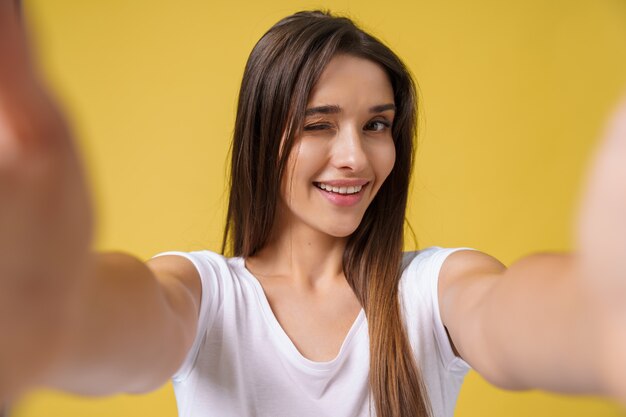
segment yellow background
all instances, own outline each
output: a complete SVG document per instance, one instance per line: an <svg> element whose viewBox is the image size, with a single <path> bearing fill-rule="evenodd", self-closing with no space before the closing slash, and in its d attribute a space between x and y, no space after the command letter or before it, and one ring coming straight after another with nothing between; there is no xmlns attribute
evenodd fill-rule
<svg viewBox="0 0 626 417"><path fill-rule="evenodd" d="M324 8L348 14L385 41L403 57L416 76L421 92L421 124L419 152L409 213L421 248L431 245L476 247L508 263L532 251L570 249L574 209L589 153L600 134L605 116L626 85L626 4L623 0L415 1L304 1L282 0L263 1L59 0L26 0L26 8L45 73L73 119L98 207L97 249L123 249L145 258L164 250L219 249L225 202L225 167L238 87L247 55L261 34L280 18L299 9ZM626 416L626 412L609 401L538 393L508 393L492 388L472 372L463 387L456 416L482 416ZM152 394L87 400L45 391L32 393L15 405L15 417L176 416L176 408L170 384Z"/></svg>

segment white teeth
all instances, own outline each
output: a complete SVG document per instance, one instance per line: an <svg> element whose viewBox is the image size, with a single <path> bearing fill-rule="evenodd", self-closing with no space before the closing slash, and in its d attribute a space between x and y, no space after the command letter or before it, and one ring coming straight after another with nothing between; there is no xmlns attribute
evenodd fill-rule
<svg viewBox="0 0 626 417"><path fill-rule="evenodd" d="M362 185L352 186L340 186L342 187L328 185L323 183L316 183L317 187L330 192L341 194L354 194L360 192L363 186Z"/></svg>

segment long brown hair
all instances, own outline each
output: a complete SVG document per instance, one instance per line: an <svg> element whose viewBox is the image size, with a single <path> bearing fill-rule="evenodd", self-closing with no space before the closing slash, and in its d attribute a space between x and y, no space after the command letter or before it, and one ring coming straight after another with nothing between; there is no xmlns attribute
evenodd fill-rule
<svg viewBox="0 0 626 417"><path fill-rule="evenodd" d="M395 165L366 212L356 231L349 237L343 258L343 270L348 282L365 311L368 322L370 341L370 385L378 417L425 417L430 415L430 407L423 383L404 328L398 294L403 244L403 229L413 156L417 113L416 89L410 73L400 59L379 40L360 29L349 18L332 16L329 12L309 11L296 13L279 21L256 44L247 62L240 90L232 150L229 207L221 252L244 257L252 256L266 244L274 223L280 194L280 185L294 141L302 124L310 92L331 58L338 53L345 53L373 61L385 70L393 87L396 110L392 131L396 152Z"/></svg>

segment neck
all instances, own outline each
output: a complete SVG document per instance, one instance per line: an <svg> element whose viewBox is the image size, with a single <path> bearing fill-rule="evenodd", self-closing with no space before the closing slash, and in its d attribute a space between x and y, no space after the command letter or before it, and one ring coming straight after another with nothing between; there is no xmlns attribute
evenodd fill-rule
<svg viewBox="0 0 626 417"><path fill-rule="evenodd" d="M340 238L328 235L301 222L288 219L276 224L270 240L260 251L253 256L246 259L246 263L251 272L260 277L281 277L290 281L293 285L303 289L312 290L323 290L331 287L338 283L345 284L345 277L343 273L342 261L347 237ZM287 216L276 216L280 219Z"/></svg>

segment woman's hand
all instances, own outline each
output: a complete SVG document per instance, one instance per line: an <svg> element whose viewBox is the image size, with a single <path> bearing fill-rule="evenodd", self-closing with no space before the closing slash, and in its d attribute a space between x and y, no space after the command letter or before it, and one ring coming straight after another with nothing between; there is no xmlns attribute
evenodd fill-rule
<svg viewBox="0 0 626 417"><path fill-rule="evenodd" d="M616 110L608 126L605 137L597 151L589 174L578 220L578 246L583 277L598 314L599 364L607 382L607 389L626 405L626 96Z"/></svg>
<svg viewBox="0 0 626 417"><path fill-rule="evenodd" d="M69 327L78 287L84 284L90 265L89 249L92 233L92 209L85 179L70 132L63 116L40 81L30 58L17 0L0 0L0 365L0 401L26 387L36 383L62 348L65 333Z"/></svg>

